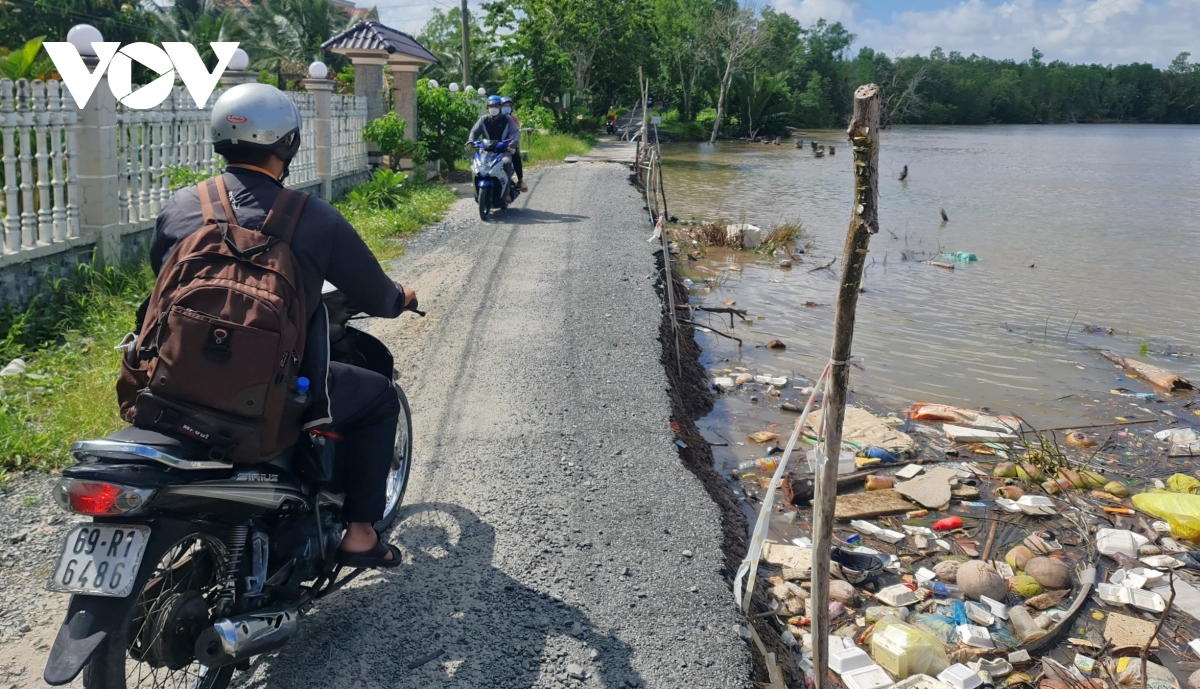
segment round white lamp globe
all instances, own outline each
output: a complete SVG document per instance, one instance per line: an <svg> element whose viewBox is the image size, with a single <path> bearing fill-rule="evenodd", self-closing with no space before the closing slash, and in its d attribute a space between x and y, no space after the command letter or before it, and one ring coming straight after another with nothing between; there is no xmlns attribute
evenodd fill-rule
<svg viewBox="0 0 1200 689"><path fill-rule="evenodd" d="M466 85L464 89L465 93L471 94L474 90L473 86L469 85Z"/></svg>
<svg viewBox="0 0 1200 689"><path fill-rule="evenodd" d="M311 79L325 79L328 75L328 67L322 61L315 61L309 65L308 74Z"/></svg>
<svg viewBox="0 0 1200 689"><path fill-rule="evenodd" d="M481 97L486 95L486 91L484 87L480 87L477 92L480 97L481 95Z"/></svg>
<svg viewBox="0 0 1200 689"><path fill-rule="evenodd" d="M448 87L451 92L457 93L459 90L459 86L457 83L453 82Z"/></svg>
<svg viewBox="0 0 1200 689"><path fill-rule="evenodd" d="M103 42L103 37L100 31L92 25L84 24L74 25L68 32L67 41L74 47L81 56L96 56L95 50L92 46L92 43L96 43Z"/></svg>
<svg viewBox="0 0 1200 689"><path fill-rule="evenodd" d="M234 52L230 59L228 66L229 69L237 71L244 71L248 66L250 61L247 52L238 47Z"/></svg>
<svg viewBox="0 0 1200 689"><path fill-rule="evenodd" d="M440 85L438 81L434 79L430 79L428 82L428 86L435 89L440 87Z"/></svg>

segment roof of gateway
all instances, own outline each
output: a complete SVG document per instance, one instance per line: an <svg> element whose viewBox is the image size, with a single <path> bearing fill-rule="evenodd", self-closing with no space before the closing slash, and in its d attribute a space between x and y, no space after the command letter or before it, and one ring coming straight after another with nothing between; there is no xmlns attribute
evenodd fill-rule
<svg viewBox="0 0 1200 689"><path fill-rule="evenodd" d="M438 58L411 36L375 21L364 21L358 23L323 43L322 49L331 50L382 51L390 54L399 53L432 63L440 63Z"/></svg>

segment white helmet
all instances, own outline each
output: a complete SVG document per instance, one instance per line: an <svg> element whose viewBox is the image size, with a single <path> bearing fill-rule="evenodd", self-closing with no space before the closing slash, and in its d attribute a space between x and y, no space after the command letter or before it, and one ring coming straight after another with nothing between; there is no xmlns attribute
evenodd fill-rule
<svg viewBox="0 0 1200 689"><path fill-rule="evenodd" d="M235 158L240 151L261 151L276 154L287 164L294 157L300 146L301 115L292 100L278 89L267 84L249 83L234 86L221 95L214 104L210 119L213 146L216 153Z"/></svg>

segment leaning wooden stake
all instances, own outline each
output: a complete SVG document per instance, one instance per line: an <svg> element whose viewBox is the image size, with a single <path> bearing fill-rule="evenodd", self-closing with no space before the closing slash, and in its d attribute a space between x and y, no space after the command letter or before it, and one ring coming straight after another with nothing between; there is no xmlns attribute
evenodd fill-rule
<svg viewBox="0 0 1200 689"><path fill-rule="evenodd" d="M815 689L824 689L828 684L828 638L831 634L829 611L830 556L839 462L856 306L871 234L878 233L878 135L880 116L880 90L875 84L859 86L855 93L853 114L848 133L854 161L855 197L842 262L843 270L837 300L830 375L826 395L824 422L825 452L829 457L817 476L817 498L814 502L814 551L812 555L812 639Z"/></svg>

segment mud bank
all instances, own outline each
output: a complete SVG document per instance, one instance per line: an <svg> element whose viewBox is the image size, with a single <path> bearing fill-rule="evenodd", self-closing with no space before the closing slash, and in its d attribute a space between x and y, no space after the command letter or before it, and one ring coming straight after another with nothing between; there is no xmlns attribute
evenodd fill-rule
<svg viewBox="0 0 1200 689"><path fill-rule="evenodd" d="M669 382L668 394L671 404L671 417L676 430L680 457L685 467L697 477L721 512L722 550L724 557L723 574L730 586L731 596L733 578L748 549L749 517L752 513L730 483L716 470L710 445L701 434L695 422L712 412L714 400L708 373L700 360L702 350L696 340L693 327L683 322L673 328L668 292L664 278L662 250L655 253L660 278L655 286L664 305L659 334L662 350L661 361ZM761 617L753 616L750 621L770 652L774 652L787 686L802 686L803 677L791 651L784 643L778 630ZM755 614L769 611L769 599L761 578L755 591L751 609ZM677 310L687 306L687 287L673 275ZM755 672L757 681L768 682L768 675L762 657L755 652Z"/></svg>

